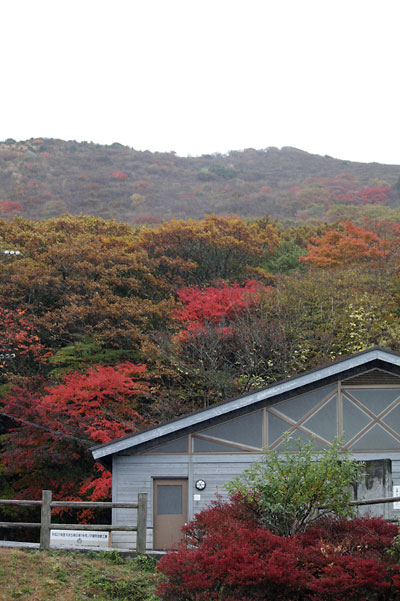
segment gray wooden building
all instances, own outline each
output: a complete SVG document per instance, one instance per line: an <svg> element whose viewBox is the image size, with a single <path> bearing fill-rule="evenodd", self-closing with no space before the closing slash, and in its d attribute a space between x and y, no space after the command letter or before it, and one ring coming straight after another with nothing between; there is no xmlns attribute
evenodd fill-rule
<svg viewBox="0 0 400 601"><path fill-rule="evenodd" d="M274 384L264 389L208 408L146 431L119 439L92 449L94 458L113 470L113 501L135 501L139 492L147 492L149 497L147 543L149 549L167 548L179 537L180 527L219 494L225 495L223 485L260 457L264 447L280 450L286 433L289 432L293 442L298 438L304 441L313 440L318 449L326 448L336 436L341 436L352 455L361 461L386 460L379 464L392 466L380 478L378 490L374 489L372 496L392 496L392 485L400 485L400 355L381 348L377 347ZM113 513L113 524L136 524L135 509L115 509ZM112 545L124 548L135 547L134 533L114 532ZM369 485L363 490L368 495Z"/></svg>

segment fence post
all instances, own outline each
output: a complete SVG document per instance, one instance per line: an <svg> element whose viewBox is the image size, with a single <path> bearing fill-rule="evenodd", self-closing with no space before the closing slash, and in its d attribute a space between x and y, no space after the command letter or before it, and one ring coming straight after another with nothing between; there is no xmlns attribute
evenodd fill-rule
<svg viewBox="0 0 400 601"><path fill-rule="evenodd" d="M40 549L45 550L50 550L50 535L51 513L51 508L50 506L52 498L52 490L42 490L41 522L40 537Z"/></svg>
<svg viewBox="0 0 400 601"><path fill-rule="evenodd" d="M146 535L147 513L147 493L138 493L137 527L136 550L137 554L142 554L146 552Z"/></svg>

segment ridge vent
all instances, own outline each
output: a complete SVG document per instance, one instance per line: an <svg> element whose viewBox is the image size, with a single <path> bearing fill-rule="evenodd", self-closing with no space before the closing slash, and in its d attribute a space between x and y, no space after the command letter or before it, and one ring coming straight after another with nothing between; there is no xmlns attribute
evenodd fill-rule
<svg viewBox="0 0 400 601"><path fill-rule="evenodd" d="M349 378L342 381L344 386L368 386L391 385L400 386L400 376L376 368L371 370L355 376Z"/></svg>

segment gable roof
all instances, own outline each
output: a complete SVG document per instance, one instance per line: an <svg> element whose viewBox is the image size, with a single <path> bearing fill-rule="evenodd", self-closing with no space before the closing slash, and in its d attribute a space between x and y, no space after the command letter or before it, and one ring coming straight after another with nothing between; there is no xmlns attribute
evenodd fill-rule
<svg viewBox="0 0 400 601"><path fill-rule="evenodd" d="M158 440L172 434L181 433L186 429L198 426L199 430L208 420L217 418L250 407L268 399L272 401L283 394L298 391L303 387L318 384L323 385L322 380L340 379L340 375L350 371L356 373L370 369L372 365L384 367L381 363L394 367L400 368L400 355L380 347L373 348L334 362L322 367L303 373L273 384L266 388L228 401L216 404L207 408L176 419L159 426L100 445L91 448L95 460L101 460L119 452L134 448L149 442Z"/></svg>

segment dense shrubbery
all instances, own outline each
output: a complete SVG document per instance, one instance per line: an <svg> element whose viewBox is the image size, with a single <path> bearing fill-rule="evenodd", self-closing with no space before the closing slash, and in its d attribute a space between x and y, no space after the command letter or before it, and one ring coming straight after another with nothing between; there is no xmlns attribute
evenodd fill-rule
<svg viewBox="0 0 400 601"><path fill-rule="evenodd" d="M338 455L343 450L338 440L330 448L318 453L318 462L312 444L298 445L297 453L289 453L289 438L283 453L267 451L264 458L256 463L228 486L232 494L229 503L220 499L198 514L184 530L184 537L176 549L161 560L159 568L166 578L158 590L163 601L366 601L393 601L400 598L400 566L396 562L398 554L397 528L379 518L360 518L346 519L354 508L350 502L350 485L360 477L360 466L353 460Z"/></svg>
<svg viewBox="0 0 400 601"><path fill-rule="evenodd" d="M400 567L387 551L390 547L397 532L396 527L379 518L357 518L350 520L326 518L304 532L289 537L277 536L259 525L255 515L244 503L242 496L236 496L228 503L218 501L196 516L195 520L185 528L185 536L175 551L168 554L160 561L159 570L165 575L165 581L160 587L158 593L164 601L342 601L393 601L400 598Z"/></svg>
<svg viewBox="0 0 400 601"><path fill-rule="evenodd" d="M135 397L134 410L139 414L134 427L147 427L231 397L242 395L308 369L377 344L400 350L398 247L400 240L400 223L371 219L362 226L339 223L295 226L284 229L267 216L250 223L234 215L223 217L212 215L198 221L171 220L156 227L137 227L97 217L67 215L46 221L33 222L17 216L13 221L0 218L0 356L0 411L12 417L0 416L0 469L2 473L0 496L33 494L33 489L52 487L56 478L61 491L68 482L74 483L76 493L93 473L91 459L86 451L76 451L76 462L82 469L71 475L66 457L70 457L71 435L87 441L86 425L96 409L100 415L107 409L83 403L83 420L66 422L64 409L53 407L50 416L38 412L49 391L58 390L67 374L81 385L80 375L129 362L146 366L148 394ZM153 190L153 183L143 176L132 178L126 164L107 166L110 178L121 186L128 182L135 194ZM58 449L61 460L53 475L41 467L48 462L47 444ZM353 180L325 181L339 193ZM132 409L131 400L123 396L121 415ZM131 431L130 419L122 419L122 432ZM126 180L112 177L112 172L130 174ZM27 448L26 443L41 437L40 442ZM299 254L308 254L306 261L298 262ZM7 253L7 249L19 250L19 255ZM86 489L87 498L95 493Z"/></svg>

